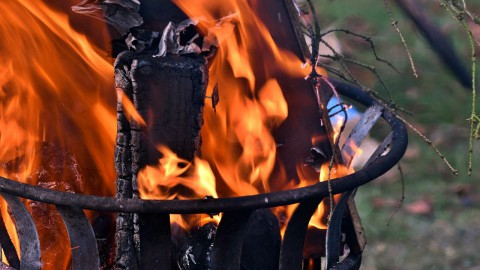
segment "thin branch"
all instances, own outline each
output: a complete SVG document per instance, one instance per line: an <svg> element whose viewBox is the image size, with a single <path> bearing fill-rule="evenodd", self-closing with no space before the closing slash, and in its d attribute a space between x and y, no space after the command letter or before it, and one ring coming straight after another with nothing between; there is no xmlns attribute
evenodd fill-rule
<svg viewBox="0 0 480 270"><path fill-rule="evenodd" d="M362 67L370 71L379 81L382 86L386 91L389 97L389 102L392 102L393 100L388 87L383 79L378 73L375 66L368 65L360 62L356 60L349 58L335 52L334 56L328 55L319 55L319 56L330 59L336 61L336 60L340 62L347 62L352 64L358 66ZM349 73L349 75L354 76ZM324 43L323 40L322 43Z"/></svg>
<svg viewBox="0 0 480 270"><path fill-rule="evenodd" d="M392 219L398 212L402 207L405 199L405 180L403 170L401 166L400 161L397 165L397 169L398 169L400 175L401 185L401 197L399 203L396 207L394 211L391 215L387 223L387 227L389 227Z"/></svg>
<svg viewBox="0 0 480 270"><path fill-rule="evenodd" d="M399 115L395 113L394 113L396 117L402 121L404 123L419 136L423 139L423 141L429 145L443 161L454 175L458 175L458 170L455 169L446 158L440 151L433 143L430 139L429 139L422 133L416 128L411 124Z"/></svg>
<svg viewBox="0 0 480 270"><path fill-rule="evenodd" d="M418 74L416 69L415 64L412 57L409 49L403 35L398 26L398 21L394 20L393 16L391 12L390 6L387 1L388 0L384 0L384 4L386 8L388 14L390 18L392 26L393 26L398 34L405 49L408 56L413 73L414 78L418 78Z"/></svg>
<svg viewBox="0 0 480 270"><path fill-rule="evenodd" d="M468 37L471 48L472 74L472 100L470 126L469 151L469 158L468 175L472 176L473 166L473 139L478 136L478 131L480 128L480 122L478 121L475 123L474 118L478 119L479 117L476 110L476 102L477 104L476 97L476 55L475 46L473 40L473 35L465 21L463 21L463 25ZM477 129L474 125L477 124Z"/></svg>
<svg viewBox="0 0 480 270"><path fill-rule="evenodd" d="M479 137L480 127L480 117L477 113L476 104L477 104L476 89L476 78L477 74L476 67L476 55L475 42L480 45L480 43L476 39L470 29L465 19L465 14L474 20L479 17L469 12L465 1L462 0L462 5L454 1L450 1L446 2L442 0L438 0L441 6L443 6L446 10L457 22L461 24L466 33L469 42L471 54L472 74L472 97L471 114L469 120L470 124L469 145L468 153L469 158L468 165L468 175L471 176L473 169L473 140ZM480 20L474 23L480 24Z"/></svg>
<svg viewBox="0 0 480 270"><path fill-rule="evenodd" d="M369 43L369 44L374 55L376 60L383 63L387 65L393 70L397 73L400 74L400 73L396 67L390 62L378 56L375 43L373 41L370 37L359 34L346 29L332 29L322 33L320 37L322 38L327 35L333 32L342 32L348 35L349 35L363 39L365 42Z"/></svg>
<svg viewBox="0 0 480 270"><path fill-rule="evenodd" d="M310 59L312 67L311 72L309 76L312 81L312 84L314 88L322 119L324 125L329 137L334 134L326 108L326 101L320 92L320 80L324 80L331 87L334 94L338 95L338 94L332 84L319 75L316 70L318 65L318 45L320 40L320 28L315 9L311 0L306 0L310 8L314 26L308 23L307 28L310 32L312 43L312 54ZM330 180L333 163L342 164L343 160L338 144L339 135L335 143L331 137L330 141L332 144L332 158L330 162L327 182L328 182L330 205L331 209L333 209L335 204ZM329 212L328 221L330 221L332 211ZM341 131L343 131L342 127Z"/></svg>
<svg viewBox="0 0 480 270"><path fill-rule="evenodd" d="M347 82L359 87L360 88L372 97L383 106L388 108L394 111L400 111L408 115L412 116L413 114L405 109L395 104L393 100L387 100L381 96L373 90L361 84L355 77L351 78L347 77L341 70L333 66L321 63L318 63L318 66L323 68L328 71L328 72L337 76L341 79L345 80Z"/></svg>

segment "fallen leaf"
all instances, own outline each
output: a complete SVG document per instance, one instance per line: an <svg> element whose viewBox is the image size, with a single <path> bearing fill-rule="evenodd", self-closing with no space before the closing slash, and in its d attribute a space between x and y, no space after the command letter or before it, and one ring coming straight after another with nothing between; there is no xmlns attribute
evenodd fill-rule
<svg viewBox="0 0 480 270"><path fill-rule="evenodd" d="M424 215L431 214L433 211L433 206L431 202L427 199L420 199L418 200L413 202L405 206L406 211L413 214Z"/></svg>
<svg viewBox="0 0 480 270"><path fill-rule="evenodd" d="M399 201L394 199L377 198L373 198L372 201L373 207L376 208L391 208L398 207L399 203Z"/></svg>

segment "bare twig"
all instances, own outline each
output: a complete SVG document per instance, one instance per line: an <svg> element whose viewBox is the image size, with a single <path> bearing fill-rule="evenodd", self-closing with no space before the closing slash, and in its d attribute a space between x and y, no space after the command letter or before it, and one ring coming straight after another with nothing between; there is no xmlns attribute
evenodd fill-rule
<svg viewBox="0 0 480 270"><path fill-rule="evenodd" d="M428 144L436 153L443 161L454 175L458 175L458 170L455 169L446 158L440 151L433 143L430 139L429 139L422 133L420 131L398 114L394 115L404 123L420 137L422 138L424 142Z"/></svg>
<svg viewBox="0 0 480 270"><path fill-rule="evenodd" d="M334 136L334 131L329 118L328 111L326 107L327 101L320 92L320 81L322 80L328 84L331 87L333 92L338 98L338 94L332 84L327 80L317 73L318 59L318 45L320 40L320 28L315 9L311 0L307 0L312 15L313 25L311 23L306 26L310 34L312 42L312 52L310 60L311 61L312 69L309 77L312 81L312 85L314 89L322 118L322 122L327 132L332 148L332 152L333 154L329 165L328 180L327 178L329 192L330 208L333 209L335 204L330 179L331 181L331 173L334 163L343 164L343 159L339 148L338 141L339 135L335 141ZM330 211L328 219L329 221L332 211ZM343 131L343 127L341 131Z"/></svg>
<svg viewBox="0 0 480 270"><path fill-rule="evenodd" d="M375 66L368 65L360 62L356 60L348 58L342 55L335 52L334 51L334 56L328 55L319 55L325 58L331 59L335 61L339 61L344 69L350 77L354 78L352 74L350 72L346 67L345 62L351 63L351 64L362 67L370 71L379 81L382 86L386 91L389 97L389 102L393 101L393 99L391 95L388 87L381 76L378 73ZM326 42L322 41L320 42L324 43ZM326 46L329 47L329 45Z"/></svg>
<svg viewBox="0 0 480 270"><path fill-rule="evenodd" d="M409 49L403 35L398 26L398 21L394 20L390 7L390 6L387 1L389 0L384 0L384 4L386 8L388 14L391 20L391 23L392 25L395 29L398 34L405 49L408 56L413 73L414 78L418 78L418 74L416 69L415 64L412 57Z"/></svg>
<svg viewBox="0 0 480 270"><path fill-rule="evenodd" d="M396 67L390 62L378 56L375 43L373 41L371 37L365 36L361 34L356 33L346 29L331 29L327 31L322 33L320 37L322 38L327 35L333 32L342 32L348 35L349 35L363 39L365 42L369 43L370 46L373 54L376 60L383 63L387 65L393 70L397 73L400 74L400 73Z"/></svg>
<svg viewBox="0 0 480 270"><path fill-rule="evenodd" d="M477 113L476 104L477 106L476 87L476 78L477 74L476 67L476 55L475 42L480 45L479 41L474 36L465 19L465 15L469 16L475 23L480 24L480 20L474 20L479 18L470 12L467 7L466 2L463 0L461 4L457 1L447 1L439 0L440 5L443 6L450 15L461 24L466 33L470 48L471 53L472 75L472 97L471 114L469 119L470 125L469 144L468 157L469 155L468 168L468 175L472 176L473 166L473 140L479 138L480 124L480 117Z"/></svg>
<svg viewBox="0 0 480 270"><path fill-rule="evenodd" d="M404 175L400 162L397 164L397 168L398 170L400 175L401 185L401 197L398 205L396 206L394 211L391 215L387 223L387 227L390 226L391 221L395 215L396 215L403 205L405 198L405 182Z"/></svg>
<svg viewBox="0 0 480 270"><path fill-rule="evenodd" d="M322 43L332 52L333 55L319 55L319 56L331 59L340 65L340 69L323 63L317 62L317 65L324 68L331 73L336 75L341 78L359 87L366 92L383 105L395 111L401 111L411 115L411 113L402 108L398 107L393 100L388 87L382 78L378 73L375 66L371 66L346 57L338 52L327 42L321 39L318 41ZM362 85L350 71L346 63L348 63L359 66L367 69L376 76L380 83L387 93L389 97L388 99L383 98L381 95L369 88Z"/></svg>

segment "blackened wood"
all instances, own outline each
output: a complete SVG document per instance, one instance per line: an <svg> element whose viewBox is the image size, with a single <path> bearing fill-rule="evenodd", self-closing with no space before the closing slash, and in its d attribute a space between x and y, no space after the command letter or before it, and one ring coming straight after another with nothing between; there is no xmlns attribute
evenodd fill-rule
<svg viewBox="0 0 480 270"><path fill-rule="evenodd" d="M242 270L261 270L278 269L281 240L279 222L275 215L268 209L258 209L253 211L246 226L241 249L240 266ZM212 252L214 245L214 239L218 228L213 223L209 223L201 227L194 228L187 232L186 239L179 245L176 265L177 263L180 270L199 270L210 269L212 266ZM229 262L222 262L223 267ZM229 226L224 224L221 226ZM219 239L217 243L221 243ZM239 220L238 222L243 223Z"/></svg>
<svg viewBox="0 0 480 270"><path fill-rule="evenodd" d="M160 269L171 270L171 250L172 250L170 238L170 219L168 214L159 215L151 214L139 214L140 228L140 233L142 236L148 236L148 240L146 237L140 241L140 269L150 270L151 269Z"/></svg>
<svg viewBox="0 0 480 270"><path fill-rule="evenodd" d="M206 223L204 226L193 228L187 232L184 241L178 246L177 250L176 263L180 270L205 270L211 268L213 247L217 230L217 226L213 223ZM178 235L175 235L175 241L178 241Z"/></svg>
<svg viewBox="0 0 480 270"><path fill-rule="evenodd" d="M129 213L118 213L116 221L115 248L115 264L114 269L118 270L131 269L133 270L138 269L138 263L137 250L135 246L134 237L133 214Z"/></svg>
<svg viewBox="0 0 480 270"><path fill-rule="evenodd" d="M115 63L114 69L115 73L115 85L117 93L117 134L115 152L115 166L117 174L116 187L116 197L121 198L133 198L132 173L132 154L130 145L131 137L131 124L126 115L122 103L123 94L130 98L133 96L133 89L130 77L130 68L129 59L130 53L127 52L122 55L119 55ZM134 238L134 214L130 213L118 213L116 220L115 243L115 269L122 270L127 269L138 270L138 258Z"/></svg>
<svg viewBox="0 0 480 270"><path fill-rule="evenodd" d="M202 115L206 88L208 81L208 71L205 60L200 57L170 56L154 58L150 52L135 54L126 52L118 56L115 65L115 79L118 96L118 127L115 163L117 172L117 197L126 198L139 198L137 176L140 170L147 165L157 165L161 155L156 146L163 145L168 147L181 158L191 161L200 148L201 142L199 131L203 123ZM119 214L117 220L117 233L116 237L117 253L116 259L121 269L135 269L139 262L138 254L142 254L141 247L142 237L146 242L151 240L150 234L155 230L155 222L144 222L135 214ZM130 100L142 119L132 118L126 110L123 102ZM155 254L149 253L148 257L160 258L165 254L161 254L161 243L153 242L159 248L149 247ZM141 230L138 223L142 223Z"/></svg>
<svg viewBox="0 0 480 270"><path fill-rule="evenodd" d="M371 129L379 119L385 108L378 104L372 104L363 114L361 118L349 135L342 149L343 159L347 168L351 166L352 161L362 142L368 135ZM349 209L346 221L347 225L345 226L348 239L349 246L351 250L355 250L359 253L362 253L367 241L365 233L354 199L357 190L354 190L351 197L348 191L341 196L349 196L347 204L348 209ZM339 251L333 251L328 248L328 242L329 238L327 236L327 252L333 252L333 256L329 258L327 253L327 264L333 265L334 258L340 256L343 248L338 247ZM377 152L381 150L377 150L368 161L371 162L384 152L385 147L385 142L378 148L384 150L379 153ZM336 214L343 216L343 210L339 209L340 213ZM390 136L387 137L388 144L390 144L389 140ZM340 233L336 237L340 237Z"/></svg>
<svg viewBox="0 0 480 270"><path fill-rule="evenodd" d="M137 173L143 166L156 164L161 156L157 149L157 145L166 145L182 159L192 161L201 145L200 130L203 123L202 115L206 88L208 79L206 63L203 58L197 58L170 56L159 58L154 58L149 55L139 55L132 61L131 78L133 86L133 101L136 108L145 121L146 127L140 126L140 129L132 129L132 139L131 144L133 161L132 166L133 176L132 181L134 193L137 193ZM148 256L144 257L144 251L140 251L142 255L141 266L148 266L142 260L151 261L150 257L161 258L170 262L165 256L166 243L151 241L152 234L155 230L162 229L155 226L154 218L149 218L150 222L141 221L142 227L139 237L140 245L149 249ZM146 247L145 241L152 242Z"/></svg>
<svg viewBox="0 0 480 270"><path fill-rule="evenodd" d="M329 224L327 232L326 251L326 260L327 270L334 266L333 265L337 264L343 249L341 244L342 230L346 231L349 246L352 253L357 254L361 254L366 243L365 233L356 209L356 206L353 199L356 191L356 189L345 192L333 211ZM368 134L369 131L378 120L384 111L383 107L377 104L374 104L366 110L357 124L352 131L345 143L342 152L347 167L349 168L356 151ZM383 153L391 142L391 133L371 156L365 165L368 166ZM341 226L346 207L349 207L350 211L343 226Z"/></svg>
<svg viewBox="0 0 480 270"><path fill-rule="evenodd" d="M243 242L241 260L241 270L273 270L278 269L279 265L280 248L281 244L280 227L277 217L268 209L258 209L253 211L248 222Z"/></svg>
<svg viewBox="0 0 480 270"><path fill-rule="evenodd" d="M299 13L292 0L283 0L283 3L288 14L288 21L291 25L290 30L291 28L295 34L296 38L293 41L297 42L298 50L293 52L299 55L305 63L310 56L310 50L305 40L304 35L304 28L300 20Z"/></svg>
<svg viewBox="0 0 480 270"><path fill-rule="evenodd" d="M302 171L303 177L307 176L313 183L318 180L318 176L313 168L304 166L304 160L309 156L313 138L319 139L318 146L323 149L327 156L331 154L331 147L328 141L325 129L318 120L322 117L319 113L315 95L309 82L302 78L294 78L280 67L272 75L277 79L288 107L288 117L273 133L277 147L277 163L269 183L271 192L286 189L292 179L299 181L298 169ZM299 21L298 16L294 17L292 0L279 1L275 0L266 0L262 1L250 1L256 13L269 30L273 39L280 49L293 53L301 60L307 59L308 50L303 35L297 36L296 30L302 27ZM255 62L253 68L258 86L264 82L264 63L276 63L263 51L260 49L251 51ZM269 49L270 44L258 44L259 48L264 47Z"/></svg>
<svg viewBox="0 0 480 270"><path fill-rule="evenodd" d="M114 215L113 213L103 212L96 212L92 218L92 227L94 231L97 244L99 252L100 262L100 269L112 269L114 261L114 236L115 232Z"/></svg>
<svg viewBox="0 0 480 270"><path fill-rule="evenodd" d="M202 117L206 88L208 81L208 71L204 57L195 58L176 56L170 56L154 58L150 55L138 55L131 61L131 78L133 86L133 101L136 108L148 126L133 129L131 148L140 156L134 156L132 169L135 173L141 166L148 164L156 164L160 156L156 147L159 143L165 145L172 149L181 159L192 160L200 146L201 142L199 131L204 122Z"/></svg>
<svg viewBox="0 0 480 270"><path fill-rule="evenodd" d="M313 184L318 181L318 174L310 167L305 167L305 159L310 155L310 149L315 148L324 153L327 162L333 154L337 163L344 163L339 148L334 141L334 133L327 110L327 104L332 92L329 85L322 80L317 84L310 84L304 80L294 80L290 79L278 80L288 104L289 116L276 132L275 137L278 144L283 145L277 150L280 161L284 164L288 179L298 179L297 170L301 168L303 176ZM295 53L301 59L305 61L309 58L310 54L301 30L302 26L298 14L291 0L282 1L263 1L258 5L263 10L262 14L271 14L262 18L271 32L274 39L282 48ZM296 220L287 227L281 258L281 269L300 269L304 253L302 252L304 245L311 246L309 238L305 244L305 238L309 217L304 216L312 213L316 207L315 202L309 202L300 205L296 217L304 217L307 221ZM324 243L318 243L317 253L324 253ZM275 26L283 23L283 27Z"/></svg>
<svg viewBox="0 0 480 270"><path fill-rule="evenodd" d="M188 18L182 10L170 0L142 0L139 13L143 17L144 22L141 28L156 31L162 31L167 25L170 22L177 24L187 19Z"/></svg>
<svg viewBox="0 0 480 270"><path fill-rule="evenodd" d="M132 0L116 1L100 1L84 0L79 4L72 7L72 11L88 16L90 16L103 21L110 25L121 35L126 35L132 27L136 27L142 24L143 20L138 11L140 7L140 2Z"/></svg>

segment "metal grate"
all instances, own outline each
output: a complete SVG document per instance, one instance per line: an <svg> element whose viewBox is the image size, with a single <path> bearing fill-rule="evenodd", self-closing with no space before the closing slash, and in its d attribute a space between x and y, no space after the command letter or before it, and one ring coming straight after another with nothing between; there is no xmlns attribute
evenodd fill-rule
<svg viewBox="0 0 480 270"><path fill-rule="evenodd" d="M154 217L158 230L149 232L149 241L141 240L141 269L171 269L170 214L219 213L224 213L215 236L212 254L212 269L240 269L243 236L250 216L255 209L267 208L299 203L287 226L281 247L279 262L279 270L301 270L303 262L303 248L308 224L310 219L321 200L329 195L327 183L323 182L311 186L285 191L244 197L195 200L144 200L93 196L56 191L21 183L0 177L0 195L6 200L15 221L20 243L20 256L17 255L11 244L0 235L0 243L11 266L3 265L0 269L41 269L40 243L36 227L30 214L19 198L24 198L48 204L55 205L63 220L68 232L72 249L72 269L100 269L100 262L96 239L92 227L84 213L86 209L119 213L137 213L144 216L146 221L149 217ZM327 234L326 260L328 269L358 269L361 261L361 252L352 252L339 264L340 251L341 225L349 198L356 188L369 182L383 174L395 165L402 157L406 149L408 140L405 126L391 112L375 102L369 95L357 88L341 82L332 80L340 94L357 101L370 108L372 112L362 118L349 139L361 141L376 120L380 114L390 126L391 131L368 161L364 168L350 175L332 180L331 185L334 194L345 193L333 212Z"/></svg>

